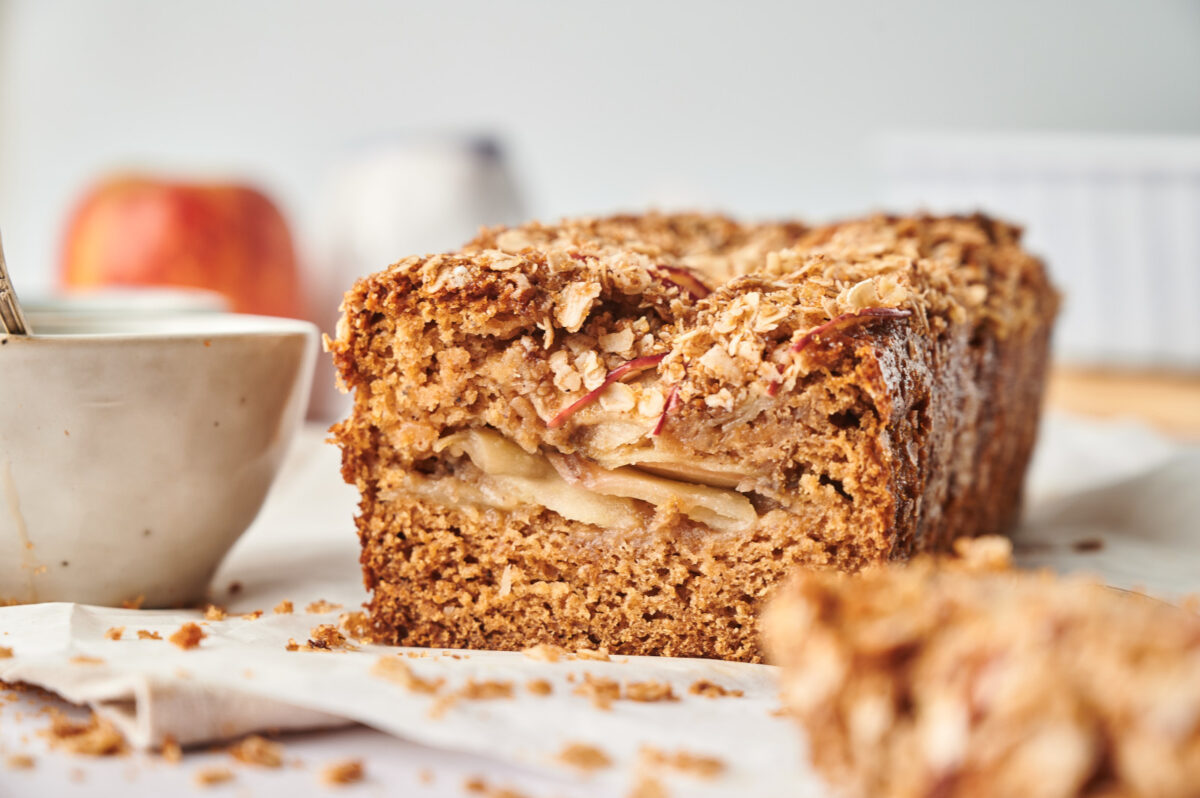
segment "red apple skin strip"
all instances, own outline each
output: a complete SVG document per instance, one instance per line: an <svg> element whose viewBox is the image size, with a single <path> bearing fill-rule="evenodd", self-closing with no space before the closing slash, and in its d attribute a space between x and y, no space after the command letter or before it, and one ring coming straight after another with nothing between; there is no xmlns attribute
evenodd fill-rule
<svg viewBox="0 0 1200 798"><path fill-rule="evenodd" d="M876 319L897 319L912 316L912 310L892 308L867 308L858 311L842 314L814 328L801 337L791 348L791 352L799 352L806 348L809 344L823 333L836 326L849 321Z"/></svg>
<svg viewBox="0 0 1200 798"><path fill-rule="evenodd" d="M711 293L710 289L688 269L660 264L656 268L664 273L665 280L679 287L687 293L694 299L699 300Z"/></svg>
<svg viewBox="0 0 1200 798"><path fill-rule="evenodd" d="M652 432L652 436L659 436L665 425L668 414L677 404L680 385L681 384L677 383L671 388L663 410Z"/></svg>
<svg viewBox="0 0 1200 798"><path fill-rule="evenodd" d="M878 319L897 319L912 316L912 310L889 308L867 308L862 310L840 315L814 328L801 337L791 348L791 352L800 352L824 332L838 325L848 321ZM767 386L767 396L772 397L777 395L783 382L779 380L772 380Z"/></svg>
<svg viewBox="0 0 1200 798"><path fill-rule="evenodd" d="M571 415L597 399L606 387L612 383L655 367L666 357L666 353L658 355L640 357L629 361L612 370L598 387L592 390L554 416L547 424L547 429L555 429L561 426Z"/></svg>

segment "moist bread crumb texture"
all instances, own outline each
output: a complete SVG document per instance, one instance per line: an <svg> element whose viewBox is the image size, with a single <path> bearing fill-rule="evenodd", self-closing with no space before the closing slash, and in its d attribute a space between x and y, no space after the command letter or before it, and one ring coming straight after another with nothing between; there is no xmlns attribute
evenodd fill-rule
<svg viewBox="0 0 1200 798"><path fill-rule="evenodd" d="M343 451L343 477L362 493L357 522L372 622L381 643L521 650L540 643L632 653L760 660L756 613L766 594L797 566L854 571L874 562L945 548L957 537L1006 531L1017 515L1025 466L1035 437L1049 336L1058 301L1040 262L1020 248L1018 229L984 217L877 217L812 228L797 223L746 225L715 216L651 214L487 230L457 253L407 258L357 283L346 297L336 339L327 341L343 385L354 392L354 412L332 430Z"/></svg>
<svg viewBox="0 0 1200 798"><path fill-rule="evenodd" d="M782 666L781 685L785 707L805 726L813 763L847 798L1102 798L1188 798L1200 792L1200 616L1157 600L1108 588L1087 578L1008 570L1008 540L984 537L962 546L959 558L922 554L911 562L874 565L856 574L803 571L783 587L765 610L763 624L772 661Z"/></svg>

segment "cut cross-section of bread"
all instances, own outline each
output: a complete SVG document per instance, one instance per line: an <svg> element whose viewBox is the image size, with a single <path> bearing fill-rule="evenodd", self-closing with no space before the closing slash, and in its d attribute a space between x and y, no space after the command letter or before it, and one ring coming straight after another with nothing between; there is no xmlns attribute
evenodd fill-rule
<svg viewBox="0 0 1200 798"><path fill-rule="evenodd" d="M943 547L954 537L1002 531L1013 522L1037 423L1049 335L1057 300L1040 263L1020 248L1018 230L987 218L875 218L814 228L797 224L741 225L720 217L651 215L486 231L458 253L408 258L358 283L347 296L336 340L328 341L343 383L356 393L353 414L333 430L343 449L343 474L363 494L358 522L373 620L384 639L403 644L520 649L541 641L621 652L757 660L756 609L766 592L796 565L855 570L870 562Z"/></svg>

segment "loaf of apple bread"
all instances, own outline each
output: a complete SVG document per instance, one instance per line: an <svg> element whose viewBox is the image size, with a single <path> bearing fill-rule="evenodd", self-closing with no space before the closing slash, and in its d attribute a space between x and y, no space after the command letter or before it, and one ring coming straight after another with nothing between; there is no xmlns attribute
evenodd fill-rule
<svg viewBox="0 0 1200 798"><path fill-rule="evenodd" d="M1017 228L984 217L876 217L813 228L796 223L749 225L714 216L647 214L487 230L457 253L407 258L357 283L346 297L336 339L327 341L344 386L354 391L354 411L332 431L343 452L343 476L362 492L358 523L371 616L381 639L403 645L519 649L541 642L626 653L760 660L756 613L765 594L797 565L853 571L873 562L946 547L956 537L1005 531L1017 516L1024 470L1035 438L1056 296L1039 261L1021 248Z"/></svg>
<svg viewBox="0 0 1200 798"><path fill-rule="evenodd" d="M979 538L960 546L961 558L921 554L911 562L874 565L856 574L802 570L779 591L764 613L763 624L772 660L782 666L783 703L808 730L809 751L817 767L845 798L1180 798L1200 796L1200 615L1144 596L1114 590L1085 577L1057 578L1048 573L1010 571L1007 538Z"/></svg>

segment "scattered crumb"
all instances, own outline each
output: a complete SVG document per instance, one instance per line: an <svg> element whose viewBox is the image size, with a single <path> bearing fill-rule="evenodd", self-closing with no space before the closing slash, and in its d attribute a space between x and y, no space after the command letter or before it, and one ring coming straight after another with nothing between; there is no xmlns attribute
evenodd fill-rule
<svg viewBox="0 0 1200 798"><path fill-rule="evenodd" d="M212 604L210 604L205 608L204 615L205 620L212 621L220 621L225 619L227 614L223 608Z"/></svg>
<svg viewBox="0 0 1200 798"><path fill-rule="evenodd" d="M114 626L106 630L105 634L105 638L115 641L121 640L124 633L125 627L123 626Z"/></svg>
<svg viewBox="0 0 1200 798"><path fill-rule="evenodd" d="M292 652L299 650L299 645L294 638L289 638L287 645L285 646L285 650Z"/></svg>
<svg viewBox="0 0 1200 798"><path fill-rule="evenodd" d="M34 767L35 761L33 757L25 754L14 754L8 756L5 761L6 767L12 770L26 770Z"/></svg>
<svg viewBox="0 0 1200 798"><path fill-rule="evenodd" d="M620 683L614 680L603 677L597 677L585 672L583 676L583 683L573 691L573 694L589 698L594 706L599 709L606 710L610 709L613 701L620 699L621 695Z"/></svg>
<svg viewBox="0 0 1200 798"><path fill-rule="evenodd" d="M603 647L597 650L582 648L578 649L575 653L580 660L611 661L607 648Z"/></svg>
<svg viewBox="0 0 1200 798"><path fill-rule="evenodd" d="M242 614L240 617L245 620L255 620L262 617L263 613L263 610L255 610L251 612Z"/></svg>
<svg viewBox="0 0 1200 798"><path fill-rule="evenodd" d="M513 694L513 686L511 682L485 680L480 682L470 678L464 685L457 690L441 696L434 702L429 711L429 717L434 718L441 717L446 710L461 700L491 700L505 698L511 698Z"/></svg>
<svg viewBox="0 0 1200 798"><path fill-rule="evenodd" d="M12 647L6 647L0 646L0 659L5 659L12 658L14 655Z"/></svg>
<svg viewBox="0 0 1200 798"><path fill-rule="evenodd" d="M423 784L431 784L434 780L434 775L432 771L428 769L423 769L418 772L418 780Z"/></svg>
<svg viewBox="0 0 1200 798"><path fill-rule="evenodd" d="M558 755L558 759L564 763L580 770L589 772L610 767L612 763L611 759L603 750L591 745L579 743L568 743Z"/></svg>
<svg viewBox="0 0 1200 798"><path fill-rule="evenodd" d="M194 775L194 780L197 785L203 787L213 786L229 782L234 779L234 775L232 771L224 767L208 767L197 771Z"/></svg>
<svg viewBox="0 0 1200 798"><path fill-rule="evenodd" d="M169 641L182 649L187 650L198 647L202 639L206 637L205 632L195 623L189 622L184 624L174 633L169 637Z"/></svg>
<svg viewBox="0 0 1200 798"><path fill-rule="evenodd" d="M51 746L76 754L94 756L104 756L123 753L125 749L125 742L123 737L110 722L93 713L85 723L76 723L64 715L57 715L53 718L51 727L43 734L49 738Z"/></svg>
<svg viewBox="0 0 1200 798"><path fill-rule="evenodd" d="M531 693L538 696L546 696L552 694L552 687L549 681L542 679L534 679L526 683L526 689Z"/></svg>
<svg viewBox="0 0 1200 798"><path fill-rule="evenodd" d="M273 613L277 615L290 614L294 613L294 606L292 601L286 600L282 601L273 608Z"/></svg>
<svg viewBox="0 0 1200 798"><path fill-rule="evenodd" d="M660 782L656 779L649 777L641 777L635 785L628 798L669 798L669 794Z"/></svg>
<svg viewBox="0 0 1200 798"><path fill-rule="evenodd" d="M378 660L371 669L371 674L397 684L413 692L428 694L435 694L443 684L443 679L431 680L423 679L412 672L411 668L403 661L395 657L383 657Z"/></svg>
<svg viewBox="0 0 1200 798"><path fill-rule="evenodd" d="M678 700L673 692L672 687L669 683L650 680L650 681L626 683L624 690L624 697L630 700L641 702L673 701Z"/></svg>
<svg viewBox="0 0 1200 798"><path fill-rule="evenodd" d="M283 763L284 747L280 744L269 740L259 735L250 735L229 747L228 751L234 759L247 764L270 768L279 768Z"/></svg>
<svg viewBox="0 0 1200 798"><path fill-rule="evenodd" d="M137 635L139 640L151 639L154 640L161 640L162 638L158 632L145 630L137 630Z"/></svg>
<svg viewBox="0 0 1200 798"><path fill-rule="evenodd" d="M354 759L332 763L321 770L320 780L327 785L341 785L359 782L364 778L364 768L362 760Z"/></svg>
<svg viewBox="0 0 1200 798"><path fill-rule="evenodd" d="M313 628L310 632L311 637L305 646L310 650L319 650L326 651L353 648L348 644L344 635L332 624L322 624Z"/></svg>
<svg viewBox="0 0 1200 798"><path fill-rule="evenodd" d="M104 664L105 660L102 658L84 655L78 655L73 657L69 661L72 663L84 665L97 665Z"/></svg>
<svg viewBox="0 0 1200 798"><path fill-rule="evenodd" d="M521 652L527 657L534 660L548 662L556 662L563 658L567 652L563 648L551 644L543 643L525 649Z"/></svg>
<svg viewBox="0 0 1200 798"><path fill-rule="evenodd" d="M180 762L182 758L182 750L180 745L173 736L167 735L162 742L161 751L162 758L169 763L176 764Z"/></svg>
<svg viewBox="0 0 1200 798"><path fill-rule="evenodd" d="M708 680L701 679L695 682L690 686L688 691L690 694L703 696L708 698L731 697L742 697L745 693L739 689L729 689Z"/></svg>
<svg viewBox="0 0 1200 798"><path fill-rule="evenodd" d="M230 595L234 595L238 594L242 591L243 587L242 583L239 581L233 581L228 586L227 590Z"/></svg>
<svg viewBox="0 0 1200 798"><path fill-rule="evenodd" d="M472 793L483 793L487 791L488 787L486 782L481 777L471 777L466 780L463 786L465 791Z"/></svg>
<svg viewBox="0 0 1200 798"><path fill-rule="evenodd" d="M135 598L122 601L122 608L127 609L141 609L145 599L144 595L140 595Z"/></svg>
<svg viewBox="0 0 1200 798"><path fill-rule="evenodd" d="M342 608L342 605L325 601L323 598L307 605L306 612L310 614L321 614L331 612Z"/></svg>
<svg viewBox="0 0 1200 798"><path fill-rule="evenodd" d="M1103 539L1097 538L1086 538L1075 541L1072 547L1076 552L1087 553L1099 551L1103 549L1105 545Z"/></svg>
<svg viewBox="0 0 1200 798"><path fill-rule="evenodd" d="M470 678L465 685L458 690L459 697L470 700L488 700L502 698L511 698L513 694L513 686L511 682L487 680L478 682Z"/></svg>
<svg viewBox="0 0 1200 798"><path fill-rule="evenodd" d="M359 611L355 612L344 613L339 616L339 624L345 631L347 635L361 642L368 643L374 642L373 631L370 620L366 613Z"/></svg>
<svg viewBox="0 0 1200 798"><path fill-rule="evenodd" d="M680 750L671 754L649 746L643 746L640 752L641 760L648 765L669 768L694 777L707 780L715 778L724 771L725 765L723 761L715 757L693 754Z"/></svg>

